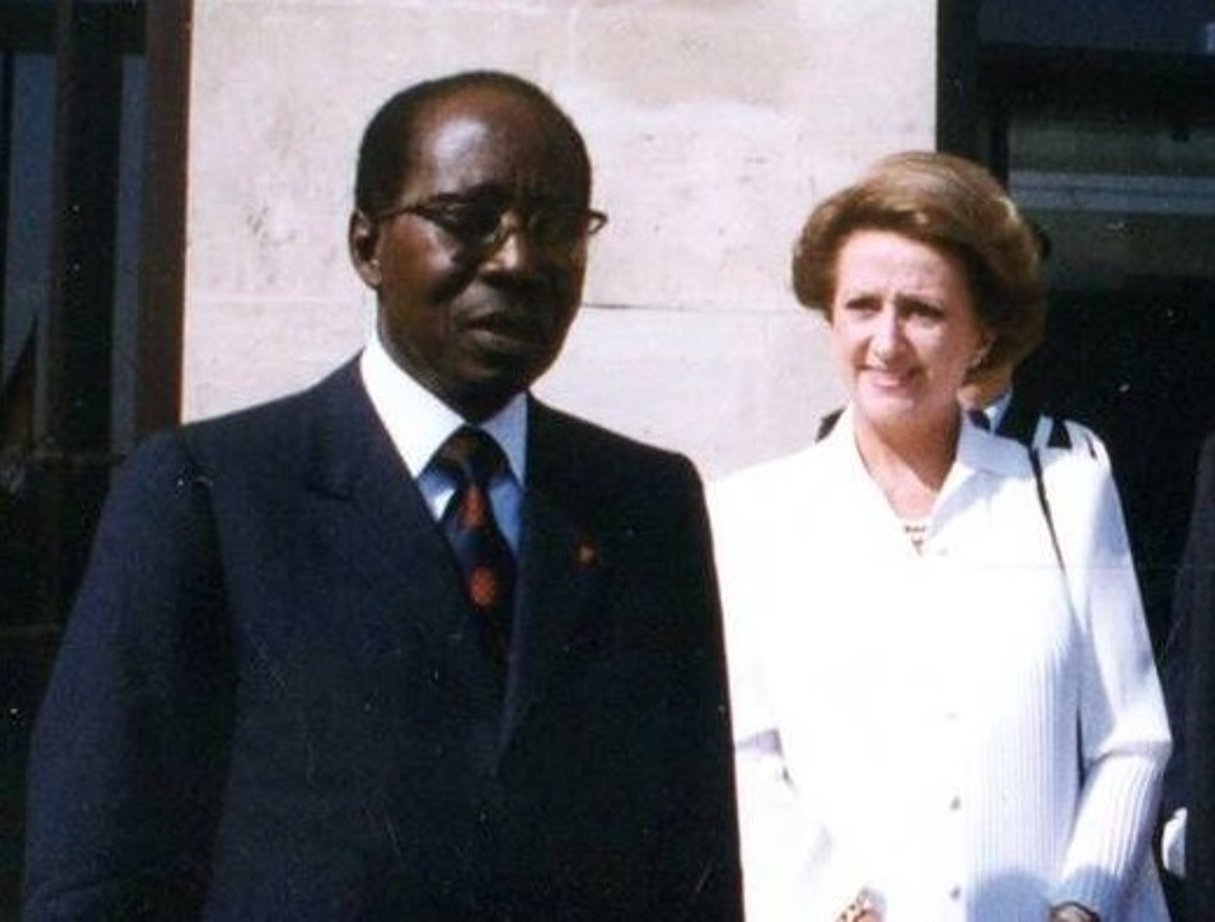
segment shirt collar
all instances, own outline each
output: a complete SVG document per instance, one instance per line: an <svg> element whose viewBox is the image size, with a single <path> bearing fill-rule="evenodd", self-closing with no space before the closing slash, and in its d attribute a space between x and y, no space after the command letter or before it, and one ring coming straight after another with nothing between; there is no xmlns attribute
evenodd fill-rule
<svg viewBox="0 0 1215 922"><path fill-rule="evenodd" d="M985 471L1007 476L1016 476L1024 469L1024 448L1015 441L995 435L975 424L965 413L961 413L961 423L954 463L942 489L943 494L974 472ZM837 424L823 441L833 444L832 451L864 470L864 463L856 446L853 431L854 407L849 403L845 408Z"/></svg>
<svg viewBox="0 0 1215 922"><path fill-rule="evenodd" d="M360 359L360 372L369 397L398 452L415 479L423 472L436 451L448 437L466 421L398 366L389 355L377 333L371 337ZM490 434L500 445L517 482L524 485L526 470L526 441L528 424L527 395L522 392L513 397L502 410L477 426Z"/></svg>

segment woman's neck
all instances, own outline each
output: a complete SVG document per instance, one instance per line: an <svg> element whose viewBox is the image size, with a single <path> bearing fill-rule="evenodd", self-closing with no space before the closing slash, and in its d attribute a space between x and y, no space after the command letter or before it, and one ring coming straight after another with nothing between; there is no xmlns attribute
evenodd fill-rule
<svg viewBox="0 0 1215 922"><path fill-rule="evenodd" d="M937 497L954 461L960 425L960 415L955 414L936 423L927 425L919 424L907 427L877 427L858 417L855 424L856 444L865 467L899 517L906 520L921 520L930 516Z"/></svg>

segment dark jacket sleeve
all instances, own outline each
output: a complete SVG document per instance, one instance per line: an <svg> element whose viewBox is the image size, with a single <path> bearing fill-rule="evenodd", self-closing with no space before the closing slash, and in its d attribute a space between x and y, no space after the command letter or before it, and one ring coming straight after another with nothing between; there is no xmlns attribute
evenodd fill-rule
<svg viewBox="0 0 1215 922"><path fill-rule="evenodd" d="M160 436L136 451L120 472L106 504L82 587L69 619L48 690L35 725L29 768L25 919L190 918L203 901L231 716L232 685L221 566L209 509L209 481L190 461L176 436Z"/></svg>
<svg viewBox="0 0 1215 922"><path fill-rule="evenodd" d="M1166 817L1177 807L1188 806L1186 854L1188 903L1192 906L1215 906L1215 774L1210 768L1215 758L1215 542L1215 436L1205 442L1198 469L1194 504L1187 543L1178 572L1174 598L1174 620L1163 673L1166 697L1175 740L1174 757L1167 774L1164 800Z"/></svg>
<svg viewBox="0 0 1215 922"><path fill-rule="evenodd" d="M700 886L689 920L741 920L742 902L732 740L722 619L710 530L701 482L690 463L685 462L688 502L680 529L691 543L685 585L689 600L699 614L699 640L688 663L698 676L688 687L699 687L704 698L690 711L699 717L696 732L703 757L700 765L688 764L695 778L684 779L682 790L696 793L696 800L676 805L686 822L694 829L710 830L709 860L696 876Z"/></svg>

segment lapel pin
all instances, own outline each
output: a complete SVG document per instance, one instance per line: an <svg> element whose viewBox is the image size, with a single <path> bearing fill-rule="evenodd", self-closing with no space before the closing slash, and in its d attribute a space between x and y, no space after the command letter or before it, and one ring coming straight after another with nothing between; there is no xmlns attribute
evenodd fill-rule
<svg viewBox="0 0 1215 922"><path fill-rule="evenodd" d="M598 553L597 549L590 539L584 538L580 538L576 544L574 557L577 564L583 568L588 568L596 564L598 557Z"/></svg>

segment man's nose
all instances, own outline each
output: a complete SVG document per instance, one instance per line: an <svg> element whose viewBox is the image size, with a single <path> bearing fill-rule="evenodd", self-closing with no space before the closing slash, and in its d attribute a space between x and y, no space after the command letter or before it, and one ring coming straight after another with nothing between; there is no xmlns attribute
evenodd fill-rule
<svg viewBox="0 0 1215 922"><path fill-rule="evenodd" d="M526 272L536 267L543 255L540 248L530 234L527 222L514 212L509 212L504 215L496 235L483 259L483 265L493 270L512 272Z"/></svg>

